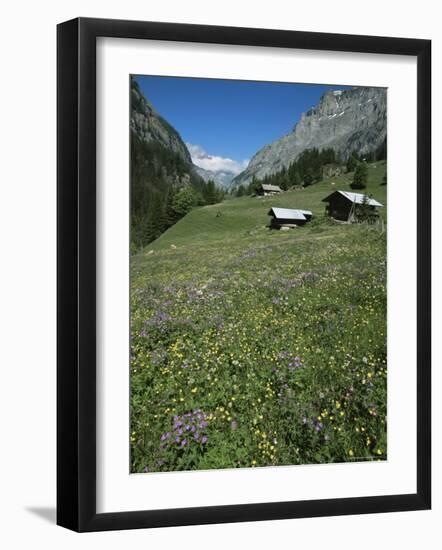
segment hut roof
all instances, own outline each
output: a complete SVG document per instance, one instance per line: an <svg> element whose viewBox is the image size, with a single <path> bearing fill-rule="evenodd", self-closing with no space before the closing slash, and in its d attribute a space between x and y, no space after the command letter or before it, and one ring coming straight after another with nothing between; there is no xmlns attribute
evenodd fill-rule
<svg viewBox="0 0 442 550"><path fill-rule="evenodd" d="M313 215L313 213L311 211L307 210L299 210L299 212L300 212L306 216L308 216L312 217Z"/></svg>
<svg viewBox="0 0 442 550"><path fill-rule="evenodd" d="M332 193L323 199L322 198L322 202L329 202L330 198L336 194L340 194L347 198L350 202L358 204L363 204L364 200L364 196L368 198L368 203L370 206L383 207L383 205L374 199L369 197L366 195L360 193L356 193L338 190Z"/></svg>
<svg viewBox="0 0 442 550"><path fill-rule="evenodd" d="M298 220L302 221L307 219L306 218L303 211L295 209L290 209L273 207L269 210L268 215L273 215L276 219L294 220Z"/></svg>
<svg viewBox="0 0 442 550"><path fill-rule="evenodd" d="M275 185L266 184L262 184L261 187L263 191L277 192L281 192L282 191L280 187Z"/></svg>

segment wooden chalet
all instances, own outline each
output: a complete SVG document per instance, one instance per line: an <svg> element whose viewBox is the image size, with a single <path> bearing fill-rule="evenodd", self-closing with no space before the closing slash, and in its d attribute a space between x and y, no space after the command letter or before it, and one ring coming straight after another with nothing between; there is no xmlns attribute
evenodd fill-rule
<svg viewBox="0 0 442 550"><path fill-rule="evenodd" d="M261 196L265 196L274 195L278 194L282 192L282 190L279 186L267 184L262 184L257 191L257 194Z"/></svg>
<svg viewBox="0 0 442 550"><path fill-rule="evenodd" d="M378 208L384 206L374 199L364 194L337 190L332 193L323 199L321 201L326 203L326 214L337 220L343 221L352 222L357 220L358 211L364 206L369 208L374 216L378 216Z"/></svg>

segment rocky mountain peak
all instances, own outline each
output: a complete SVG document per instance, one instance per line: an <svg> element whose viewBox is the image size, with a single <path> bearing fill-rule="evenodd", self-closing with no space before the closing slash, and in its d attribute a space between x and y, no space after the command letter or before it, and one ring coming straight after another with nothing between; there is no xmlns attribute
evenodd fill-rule
<svg viewBox="0 0 442 550"><path fill-rule="evenodd" d="M386 138L386 111L387 107L386 90L382 88L370 88L358 87L346 90L333 90L325 92L316 106L311 107L308 111L302 114L299 121L295 124L291 132L258 151L252 158L246 170L237 176L234 181L234 185L247 184L254 176L261 178L277 172L291 163L306 149L315 148L333 148L345 159L354 151L360 154L367 154L377 149Z"/></svg>

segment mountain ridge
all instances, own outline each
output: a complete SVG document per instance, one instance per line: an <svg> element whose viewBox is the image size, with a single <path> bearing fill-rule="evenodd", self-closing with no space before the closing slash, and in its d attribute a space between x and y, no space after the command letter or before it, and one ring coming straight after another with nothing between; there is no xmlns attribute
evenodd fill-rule
<svg viewBox="0 0 442 550"><path fill-rule="evenodd" d="M136 81L132 78L131 87L131 118L130 123L131 129L141 141L147 142L158 142L173 152L177 154L187 163L191 165L192 161L190 154L185 144L180 135L173 126L162 117L144 95Z"/></svg>
<svg viewBox="0 0 442 550"><path fill-rule="evenodd" d="M307 149L314 148L321 150L325 148L333 148L345 160L353 151L360 155L368 154L379 148L386 141L386 111L387 107L386 88L376 88L354 87L348 90L334 90L325 92L317 105L302 114L299 120L293 127L292 131L260 149L251 159L246 169L235 177L232 183L233 187L250 182L254 176L261 179L267 175L271 175L287 167L298 158L301 153Z"/></svg>
<svg viewBox="0 0 442 550"><path fill-rule="evenodd" d="M191 155L177 130L157 112L144 95L135 79L131 79L131 109L130 126L131 140L131 245L133 250L139 249L156 238L179 219L190 208L199 201L215 200L216 191L201 178L192 162Z"/></svg>

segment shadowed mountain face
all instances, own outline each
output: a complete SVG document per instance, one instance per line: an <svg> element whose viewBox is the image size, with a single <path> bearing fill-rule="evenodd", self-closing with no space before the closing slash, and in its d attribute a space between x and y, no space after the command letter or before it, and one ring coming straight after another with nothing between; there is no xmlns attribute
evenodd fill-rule
<svg viewBox="0 0 442 550"><path fill-rule="evenodd" d="M197 173L188 150L178 132L158 113L144 96L137 83L132 78L131 87L131 116L130 120L131 140L131 241L134 249L138 249L155 239L184 214L176 212L173 207L176 195L184 188L193 190L196 194L204 192L206 184ZM197 200L190 190L189 200Z"/></svg>
<svg viewBox="0 0 442 550"><path fill-rule="evenodd" d="M178 133L166 120L162 118L149 101L144 96L136 82L132 79L131 86L131 130L139 140L146 143L155 142L165 147L171 152L176 154L186 163L191 166L192 162L189 151Z"/></svg>
<svg viewBox="0 0 442 550"><path fill-rule="evenodd" d="M264 147L253 156L247 168L233 180L233 185L248 184L254 176L258 178L273 174L288 166L306 149L316 148L321 149L332 148L345 159L354 151L361 155L372 153L382 146L386 139L387 129L386 113L387 109L387 96L386 89L376 88L355 88L343 91L338 90L326 92L322 97L317 106L302 114L301 118L290 133Z"/></svg>

